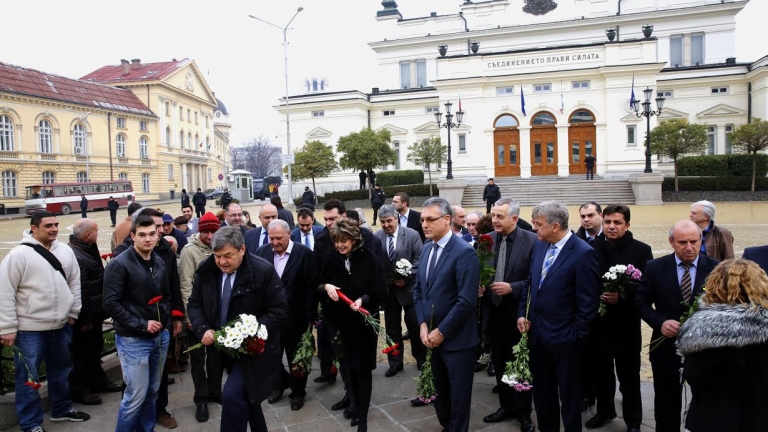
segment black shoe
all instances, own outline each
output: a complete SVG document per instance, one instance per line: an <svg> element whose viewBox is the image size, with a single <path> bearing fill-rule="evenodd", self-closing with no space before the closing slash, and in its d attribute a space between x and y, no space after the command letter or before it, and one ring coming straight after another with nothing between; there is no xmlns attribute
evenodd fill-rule
<svg viewBox="0 0 768 432"><path fill-rule="evenodd" d="M357 417L357 409L354 407L350 406L350 407L345 409L343 413L343 417L349 419L353 419L351 418Z"/></svg>
<svg viewBox="0 0 768 432"><path fill-rule="evenodd" d="M488 364L488 367L487 372L488 376L495 376L495 367L493 363L492 362Z"/></svg>
<svg viewBox="0 0 768 432"><path fill-rule="evenodd" d="M367 432L367 424L359 424L358 427L357 432Z"/></svg>
<svg viewBox="0 0 768 432"><path fill-rule="evenodd" d="M399 372L403 371L403 366L398 366L396 367L390 367L385 373L385 377L392 377L396 375Z"/></svg>
<svg viewBox="0 0 768 432"><path fill-rule="evenodd" d="M492 389L492 393L497 394L499 393L499 389L498 385L495 385Z"/></svg>
<svg viewBox="0 0 768 432"><path fill-rule="evenodd" d="M336 380L336 375L322 375L319 377L314 379L315 384L316 383L325 383L334 384Z"/></svg>
<svg viewBox="0 0 768 432"><path fill-rule="evenodd" d="M299 410L303 407L304 403L304 398L302 397L293 397L290 399L291 409L291 410L295 411Z"/></svg>
<svg viewBox="0 0 768 432"><path fill-rule="evenodd" d="M101 393L122 392L125 388L125 384L119 384L111 382L107 382L107 383L93 391L95 393Z"/></svg>
<svg viewBox="0 0 768 432"><path fill-rule="evenodd" d="M410 335L409 331L407 331L401 335L402 339L403 340L410 340Z"/></svg>
<svg viewBox="0 0 768 432"><path fill-rule="evenodd" d="M359 417L355 416L351 418L350 426L352 426L353 427L358 425L360 422L360 421Z"/></svg>
<svg viewBox="0 0 768 432"><path fill-rule="evenodd" d="M207 403L198 403L196 409L195 417L198 422L207 422L209 418L209 414L208 410Z"/></svg>
<svg viewBox="0 0 768 432"><path fill-rule="evenodd" d="M430 404L432 402L425 402L420 399L420 398L415 398L410 401L411 405L415 407L420 407L425 406Z"/></svg>
<svg viewBox="0 0 768 432"><path fill-rule="evenodd" d="M513 418L514 417L513 413L508 412L503 408L499 408L497 411L491 414L484 417L483 420L486 423L497 423L509 418Z"/></svg>
<svg viewBox="0 0 768 432"><path fill-rule="evenodd" d="M276 390L271 393L271 394L267 400L269 404L273 404L281 400L284 391L282 390Z"/></svg>
<svg viewBox="0 0 768 432"><path fill-rule="evenodd" d="M167 378L167 385L170 385L175 384L175 378Z"/></svg>
<svg viewBox="0 0 768 432"><path fill-rule="evenodd" d="M478 362L476 362L474 368L474 372L479 372L485 369L486 365L482 363Z"/></svg>
<svg viewBox="0 0 768 432"><path fill-rule="evenodd" d="M533 432L535 431L535 427L530 417L531 416L523 416L525 417L520 417L517 419L520 424L520 426L521 432Z"/></svg>
<svg viewBox="0 0 768 432"><path fill-rule="evenodd" d="M615 415L608 417L604 416L600 414L597 414L590 419L585 422L585 427L589 429L595 429L601 427L616 417Z"/></svg>
<svg viewBox="0 0 768 432"><path fill-rule="evenodd" d="M341 410L349 407L350 403L350 399L348 395L346 393L342 400L334 404L331 408L334 411Z"/></svg>

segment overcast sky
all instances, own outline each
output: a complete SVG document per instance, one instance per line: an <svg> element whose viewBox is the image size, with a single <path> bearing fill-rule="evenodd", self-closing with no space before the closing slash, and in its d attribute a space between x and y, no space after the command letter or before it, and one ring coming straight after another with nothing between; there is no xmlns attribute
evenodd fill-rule
<svg viewBox="0 0 768 432"><path fill-rule="evenodd" d="M282 34L280 30L247 17L251 14L284 27L300 5L305 8L294 20L289 31L289 94L303 93L303 79L315 76L328 78L331 91L360 89L366 91L377 85L376 57L366 44L377 39L375 14L381 7L379 0L294 0L238 2L233 1L173 0L136 0L116 6L100 0L17 0L2 2L2 30L5 38L0 51L0 61L77 79L102 66L119 64L120 59L140 58L144 63L186 58L194 59L211 87L228 108L232 124L231 143L237 145L251 137L265 135L277 144L284 142L284 127L280 125L280 117L272 107L284 93ZM752 0L737 17L736 54L738 61L753 61L768 53L762 44L761 22L768 14L768 0ZM423 16L434 10L441 14L456 13L461 0L398 0L399 10L405 18Z"/></svg>

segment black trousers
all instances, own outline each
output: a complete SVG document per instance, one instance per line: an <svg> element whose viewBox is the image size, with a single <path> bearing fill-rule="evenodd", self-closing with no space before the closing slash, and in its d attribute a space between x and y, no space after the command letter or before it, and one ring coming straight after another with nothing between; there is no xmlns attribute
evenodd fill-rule
<svg viewBox="0 0 768 432"><path fill-rule="evenodd" d="M74 396L82 396L94 392L98 392L107 385L108 379L101 365L101 353L104 345L102 331L103 316L99 314L94 314L91 329L86 331L82 330L82 323L78 320L73 329L72 341L70 346L73 368L69 376L70 393Z"/></svg>
<svg viewBox="0 0 768 432"><path fill-rule="evenodd" d="M87 211L81 209L81 218L86 218L87 216Z"/></svg>
<svg viewBox="0 0 768 432"><path fill-rule="evenodd" d="M594 179L594 167L587 167L586 178L587 179Z"/></svg>
<svg viewBox="0 0 768 432"><path fill-rule="evenodd" d="M657 432L679 432L681 428L681 417L682 403L681 399L682 387L679 372L668 367L663 367L652 361L652 365L654 392L654 410Z"/></svg>
<svg viewBox="0 0 768 432"><path fill-rule="evenodd" d="M318 355L320 362L321 376L335 376L336 374L331 372L331 368L333 365L334 356L333 345L333 335L331 334L325 321L323 321L316 326L317 334L317 343Z"/></svg>
<svg viewBox="0 0 768 432"><path fill-rule="evenodd" d="M113 226L116 225L117 211L118 210L109 210L111 221Z"/></svg>
<svg viewBox="0 0 768 432"><path fill-rule="evenodd" d="M203 206L195 206L195 209L196 217L199 218L203 215L205 214L205 207Z"/></svg>
<svg viewBox="0 0 768 432"><path fill-rule="evenodd" d="M354 406L355 402L354 395L354 389L350 381L349 368L346 362L346 358L342 355L340 355L339 367L339 371L341 375L345 390L347 394L351 399L350 410L354 411ZM338 328L336 324L333 320L324 319L323 324L326 328L327 333L330 339L331 363L332 364L334 358L336 358L336 348L333 344L333 337L336 335Z"/></svg>
<svg viewBox="0 0 768 432"><path fill-rule="evenodd" d="M365 179L361 179L360 182L360 190L364 190L366 187L366 181Z"/></svg>
<svg viewBox="0 0 768 432"><path fill-rule="evenodd" d="M486 202L486 214L491 213L491 209L493 206L494 202L491 201L493 200L487 199Z"/></svg>
<svg viewBox="0 0 768 432"><path fill-rule="evenodd" d="M380 208L380 205L379 207L375 206L373 206L373 219L372 224L376 224L378 220L378 212Z"/></svg>
<svg viewBox="0 0 768 432"><path fill-rule="evenodd" d="M441 426L448 432L466 432L469 427L472 388L476 355L476 347L455 351L446 351L439 347L432 351L431 361L435 382L437 397L434 402L436 414Z"/></svg>
<svg viewBox="0 0 768 432"><path fill-rule="evenodd" d="M401 307L399 303L394 305L386 305L384 308L386 333L392 341L399 344L400 348L400 353L397 357L389 353L388 360L390 367L402 367L404 351L402 336L402 321L401 316L403 310L406 327L410 335L414 335L410 340L412 356L420 363L424 363L426 355L426 349L421 342L419 335L420 331L417 323L417 319L415 309L413 305ZM394 290L399 288L390 288Z"/></svg>
<svg viewBox="0 0 768 432"><path fill-rule="evenodd" d="M264 416L260 406L250 406L243 375L239 363L235 361L233 368L224 386L222 402L222 410L220 428L221 432L246 432L249 424L252 432L267 432L267 428Z"/></svg>
<svg viewBox="0 0 768 432"><path fill-rule="evenodd" d="M298 377L294 376L289 373L290 367L295 355L297 348L302 336L306 331L309 326L303 317L306 315L302 311L301 316L290 315L288 324L282 327L280 336L281 340L281 344L286 356L288 364L288 372L284 366L281 373L281 379L274 390L280 391L286 388L290 388L292 393L289 397L300 397L302 398L306 396L306 387L308 376Z"/></svg>
<svg viewBox="0 0 768 432"><path fill-rule="evenodd" d="M349 377L351 386L353 390L350 397L351 401L350 406L355 408L350 409L359 417L361 425L367 425L367 418L372 392L372 370L361 370L349 371Z"/></svg>
<svg viewBox="0 0 768 432"><path fill-rule="evenodd" d="M599 347L597 335L598 331L594 323L584 343L584 348L582 352L581 373L581 394L583 399L587 400L590 405L594 405L597 399L598 359L598 355Z"/></svg>
<svg viewBox="0 0 768 432"><path fill-rule="evenodd" d="M550 348L540 344L530 347L530 366L534 383L533 388L533 397L539 425L540 432L549 432L560 431L560 415L562 410L562 420L565 432L582 432L581 415L581 377L580 370L583 346L577 343L573 345Z"/></svg>
<svg viewBox="0 0 768 432"><path fill-rule="evenodd" d="M503 310L491 306L490 317L487 329L489 334L492 362L497 373L495 374L498 391L500 407L509 412L514 412L517 416L530 417L532 412L532 391L517 392L510 386L501 382L507 361L513 361L515 357L511 348L520 341L519 331L509 322L515 318L504 314Z"/></svg>
<svg viewBox="0 0 768 432"><path fill-rule="evenodd" d="M195 404L214 402L222 402L221 386L223 367L217 377L208 373L209 368L206 361L212 361L220 359L218 354L213 347L204 347L189 351L190 372L192 377L194 388L194 394L193 399ZM200 342L191 331L187 331L187 339L189 347Z"/></svg>
<svg viewBox="0 0 768 432"><path fill-rule="evenodd" d="M615 417L616 413L614 401L616 386L616 377L619 381L619 389L622 395L622 409L624 420L628 428L639 428L642 421L642 405L640 383L640 351L628 347L613 353L600 352L596 355L595 370L597 397L597 413L606 417ZM616 372L614 376L614 362Z"/></svg>

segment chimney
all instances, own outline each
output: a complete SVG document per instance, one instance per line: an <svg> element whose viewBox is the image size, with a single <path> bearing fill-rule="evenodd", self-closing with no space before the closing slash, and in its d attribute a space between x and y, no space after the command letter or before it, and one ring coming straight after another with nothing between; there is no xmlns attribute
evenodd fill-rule
<svg viewBox="0 0 768 432"><path fill-rule="evenodd" d="M379 88L377 87L373 87L372 90L372 94L377 95L375 94L379 94Z"/></svg>
<svg viewBox="0 0 768 432"><path fill-rule="evenodd" d="M131 69L134 70L138 69L142 66L141 65L140 59L132 59L131 62Z"/></svg>
<svg viewBox="0 0 768 432"><path fill-rule="evenodd" d="M730 57L726 59L726 65L735 65L736 63L736 58L734 57Z"/></svg>
<svg viewBox="0 0 768 432"><path fill-rule="evenodd" d="M437 12L431 12L430 15L430 17L437 17Z"/></svg>
<svg viewBox="0 0 768 432"><path fill-rule="evenodd" d="M122 74L126 76L129 72L130 74L130 65L128 61L129 60L121 59Z"/></svg>

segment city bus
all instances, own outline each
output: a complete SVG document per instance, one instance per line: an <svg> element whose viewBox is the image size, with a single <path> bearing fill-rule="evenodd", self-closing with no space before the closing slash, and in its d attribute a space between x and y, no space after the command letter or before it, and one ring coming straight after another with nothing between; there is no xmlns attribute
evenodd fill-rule
<svg viewBox="0 0 768 432"><path fill-rule="evenodd" d="M67 215L73 211L80 211L80 203L83 194L88 200L88 210L107 209L107 205L110 195L122 206L127 206L133 199L133 190L131 182L126 180L102 181L42 184L26 186L25 212L30 215L39 210L46 210L53 213Z"/></svg>

